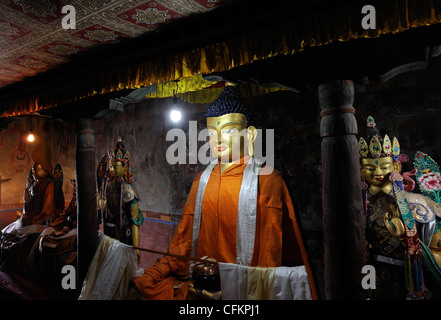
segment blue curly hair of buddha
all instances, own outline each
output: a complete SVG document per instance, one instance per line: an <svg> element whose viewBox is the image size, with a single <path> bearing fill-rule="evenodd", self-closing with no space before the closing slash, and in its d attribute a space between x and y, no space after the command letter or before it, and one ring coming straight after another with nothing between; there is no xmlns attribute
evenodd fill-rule
<svg viewBox="0 0 441 320"><path fill-rule="evenodd" d="M240 113L245 115L247 122L247 127L251 126L255 126L256 120L255 115L250 107L246 104L244 99L241 93L237 87L231 86L226 86L222 92L214 101L208 108L205 114L205 118L212 117L218 117L226 114L233 113Z"/></svg>

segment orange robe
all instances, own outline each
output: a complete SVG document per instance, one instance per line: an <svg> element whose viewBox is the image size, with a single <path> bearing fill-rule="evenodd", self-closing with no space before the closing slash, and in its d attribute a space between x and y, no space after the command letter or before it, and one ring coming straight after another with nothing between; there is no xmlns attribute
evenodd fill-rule
<svg viewBox="0 0 441 320"><path fill-rule="evenodd" d="M46 177L49 181L46 187L40 191L38 195L34 195L34 197L43 197L37 201L31 200L32 204L37 206L34 208L31 204L30 208L26 208L25 204L25 211L23 215L23 225L39 224L44 224L48 218L53 221L60 216L62 209L57 209L55 203L54 182L50 177ZM40 203L37 205L36 203ZM64 206L64 199L63 204Z"/></svg>
<svg viewBox="0 0 441 320"><path fill-rule="evenodd" d="M259 175L258 199L256 213L256 221L255 244L251 266L270 267L305 265L308 274L312 297L317 298L316 292L311 271L289 193L280 173L275 170L269 175ZM202 214L196 258L207 256L226 263L236 263L236 226L239 196L245 164L232 164L221 176L219 164L215 166L207 183L202 203ZM174 290L172 286L179 283L175 276L187 277L189 264L181 259L165 256L158 261L155 265L145 270L145 274L133 281L142 296L148 299L185 299L187 294L187 284L182 285L178 290ZM191 256L192 246L193 218L196 198L201 172L194 179L192 187L176 231L169 245L169 253L187 256Z"/></svg>

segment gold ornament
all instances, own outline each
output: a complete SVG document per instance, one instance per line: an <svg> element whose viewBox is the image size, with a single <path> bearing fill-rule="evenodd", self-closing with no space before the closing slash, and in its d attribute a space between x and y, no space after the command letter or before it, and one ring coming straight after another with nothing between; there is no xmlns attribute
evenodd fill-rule
<svg viewBox="0 0 441 320"><path fill-rule="evenodd" d="M392 143L388 135L385 135L384 139L380 136L378 130L376 130L376 124L374 119L372 116L368 116L367 121L367 129L377 133L373 135L370 141L366 141L362 136L359 140L359 153L361 158L376 158L388 156L393 156L394 160L398 160L398 156L400 155L400 146L397 138L395 136Z"/></svg>
<svg viewBox="0 0 441 320"><path fill-rule="evenodd" d="M370 142L369 149L373 157L376 158L380 157L382 150L381 144L377 136L373 136Z"/></svg>
<svg viewBox="0 0 441 320"><path fill-rule="evenodd" d="M388 157L391 154L392 150L392 146L390 138L389 139L388 135L385 135L383 143L383 151Z"/></svg>
<svg viewBox="0 0 441 320"><path fill-rule="evenodd" d="M395 137L394 136L393 143L393 152L392 152L395 157L398 157L400 153L400 145L397 138Z"/></svg>
<svg viewBox="0 0 441 320"><path fill-rule="evenodd" d="M376 126L376 124L373 117L372 116L368 116L367 119L367 127L371 128L375 128Z"/></svg>
<svg viewBox="0 0 441 320"><path fill-rule="evenodd" d="M366 140L362 137L361 137L359 141L359 152L361 157L366 158L368 156L369 150Z"/></svg>

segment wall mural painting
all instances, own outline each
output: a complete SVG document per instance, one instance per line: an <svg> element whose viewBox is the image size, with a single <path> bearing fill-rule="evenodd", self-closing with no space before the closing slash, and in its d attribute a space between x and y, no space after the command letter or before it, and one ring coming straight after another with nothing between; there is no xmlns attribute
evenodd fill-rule
<svg viewBox="0 0 441 320"><path fill-rule="evenodd" d="M0 172L0 209L5 209L7 206L4 197L2 199L2 190L6 190L6 186L12 179L14 175L28 172L31 165L31 158L28 150L28 146L25 140L25 132L18 130L5 130L0 133L0 149L4 154L5 158L2 159L3 163L8 163L7 170Z"/></svg>
<svg viewBox="0 0 441 320"><path fill-rule="evenodd" d="M9 168L12 172L16 173L20 173L25 172L30 168L31 162L30 155L28 152L28 145L25 141L26 136L25 132L17 130L6 130L1 133L0 140L0 149L10 149L11 146L6 145L8 142L6 138L8 136L13 136L13 141L12 152L9 158Z"/></svg>

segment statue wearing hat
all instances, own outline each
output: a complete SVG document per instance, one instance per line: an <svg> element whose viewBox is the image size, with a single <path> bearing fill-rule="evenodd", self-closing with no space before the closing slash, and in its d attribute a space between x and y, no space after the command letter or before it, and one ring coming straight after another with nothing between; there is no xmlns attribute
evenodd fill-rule
<svg viewBox="0 0 441 320"><path fill-rule="evenodd" d="M400 146L397 138L390 139L388 135L381 136L373 117L369 116L367 120L367 128L366 137L359 138L359 147L363 193L365 202L367 224L366 231L368 263L374 266L376 271L376 289L370 294L373 299L427 299L429 295L428 287L435 288L439 287L437 281L431 283L427 282L424 276L430 272L431 279L439 278L433 264L428 268L427 262L428 248L432 241L436 224L436 217L441 217L441 205L428 197L417 193L411 193L416 183L408 176L416 174L417 170L405 173L401 173L403 163L409 160L407 156L400 153Z"/></svg>
<svg viewBox="0 0 441 320"><path fill-rule="evenodd" d="M132 182L132 175L130 171L130 155L123 145L121 138L119 138L115 150L111 151L104 155L99 164L97 172L98 186L99 190L98 197L98 208L102 213L103 226L105 234L126 244L132 245L136 247L139 245L139 228L143 223L144 219L141 211L139 207L139 195L135 186ZM140 256L138 251L138 258Z"/></svg>
<svg viewBox="0 0 441 320"><path fill-rule="evenodd" d="M218 299L220 291L219 276L222 282L223 272L216 267L216 262L225 263L238 268L250 268L254 271L271 272L280 266L305 266L306 287L310 298L316 295L307 256L288 190L279 172L263 165L254 155L254 143L257 133L251 108L247 106L239 90L233 86L227 86L206 112L206 121L209 137L210 151L213 159L206 169L195 176L186 204L183 209L177 229L169 245L168 253L154 265L146 269L144 274L133 280L141 296L146 299L187 299L189 294L195 293L209 299ZM231 289L240 284L235 280L227 281ZM196 265L188 262L193 259L199 259ZM199 263L203 257L208 263ZM193 277L194 282L185 280Z"/></svg>

